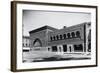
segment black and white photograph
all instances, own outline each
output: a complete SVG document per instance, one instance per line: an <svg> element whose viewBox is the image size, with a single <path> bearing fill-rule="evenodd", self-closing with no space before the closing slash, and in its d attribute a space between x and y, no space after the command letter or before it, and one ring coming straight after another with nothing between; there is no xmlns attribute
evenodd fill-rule
<svg viewBox="0 0 100 73"><path fill-rule="evenodd" d="M35 62L52 61L56 61L65 60L67 61L74 60L91 59L91 13L77 12L70 12L64 11L66 12L53 11L29 10L23 10L23 31L23 62Z"/></svg>
<svg viewBox="0 0 100 73"><path fill-rule="evenodd" d="M12 36L11 41L11 65L12 71L27 71L40 70L57 69L72 68L89 67L93 67L97 66L97 6L79 5L65 4L55 3L51 3L31 2L25 2L13 1L12 4L12 8L11 13L12 11L11 26L11 34L12 32L11 38Z"/></svg>

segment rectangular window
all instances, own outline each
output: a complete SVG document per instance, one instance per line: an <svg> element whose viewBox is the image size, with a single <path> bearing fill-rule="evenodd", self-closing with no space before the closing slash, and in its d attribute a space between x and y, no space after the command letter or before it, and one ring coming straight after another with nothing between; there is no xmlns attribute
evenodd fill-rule
<svg viewBox="0 0 100 73"><path fill-rule="evenodd" d="M74 45L74 51L77 52L83 52L83 45L81 44L77 45Z"/></svg>
<svg viewBox="0 0 100 73"><path fill-rule="evenodd" d="M52 52L57 52L57 46L52 46Z"/></svg>

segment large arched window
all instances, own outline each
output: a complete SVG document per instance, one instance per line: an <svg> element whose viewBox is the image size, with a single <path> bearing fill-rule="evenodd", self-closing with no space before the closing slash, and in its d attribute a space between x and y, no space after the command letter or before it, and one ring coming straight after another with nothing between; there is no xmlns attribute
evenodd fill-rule
<svg viewBox="0 0 100 73"><path fill-rule="evenodd" d="M70 38L70 33L67 33L67 37Z"/></svg>
<svg viewBox="0 0 100 73"><path fill-rule="evenodd" d="M36 47L41 47L42 45L41 40L37 38L38 39L35 39L34 43L33 41L33 46Z"/></svg>
<svg viewBox="0 0 100 73"><path fill-rule="evenodd" d="M76 31L76 37L80 37L80 32L78 31Z"/></svg>
<svg viewBox="0 0 100 73"><path fill-rule="evenodd" d="M73 32L71 34L73 39L75 37L75 33Z"/></svg>

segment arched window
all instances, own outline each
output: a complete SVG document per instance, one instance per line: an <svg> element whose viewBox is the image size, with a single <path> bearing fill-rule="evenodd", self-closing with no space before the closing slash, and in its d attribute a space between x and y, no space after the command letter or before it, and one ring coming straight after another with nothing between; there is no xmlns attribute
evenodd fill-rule
<svg viewBox="0 0 100 73"><path fill-rule="evenodd" d="M33 41L33 46L36 47L41 47L42 45L42 44L41 40L37 38L38 39L35 39L34 43Z"/></svg>
<svg viewBox="0 0 100 73"><path fill-rule="evenodd" d="M76 37L80 37L80 32L78 31L76 31Z"/></svg>
<svg viewBox="0 0 100 73"><path fill-rule="evenodd" d="M70 38L70 33L67 33L67 37Z"/></svg>
<svg viewBox="0 0 100 73"><path fill-rule="evenodd" d="M63 52L67 52L67 45L65 43L63 46Z"/></svg>
<svg viewBox="0 0 100 73"><path fill-rule="evenodd" d="M62 35L60 35L60 39L62 39Z"/></svg>
<svg viewBox="0 0 100 73"><path fill-rule="evenodd" d="M58 35L56 36L57 40L59 40L59 36Z"/></svg>
<svg viewBox="0 0 100 73"><path fill-rule="evenodd" d="M63 34L64 39L66 39L66 34Z"/></svg>
<svg viewBox="0 0 100 73"><path fill-rule="evenodd" d="M73 39L75 37L75 33L73 32L71 34Z"/></svg>

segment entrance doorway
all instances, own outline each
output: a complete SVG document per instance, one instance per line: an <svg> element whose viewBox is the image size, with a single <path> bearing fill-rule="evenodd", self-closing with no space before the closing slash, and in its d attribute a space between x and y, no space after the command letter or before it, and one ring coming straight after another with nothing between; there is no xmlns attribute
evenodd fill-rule
<svg viewBox="0 0 100 73"><path fill-rule="evenodd" d="M63 52L67 52L67 45L63 45Z"/></svg>
<svg viewBox="0 0 100 73"><path fill-rule="evenodd" d="M70 45L69 47L69 51L72 52L71 47Z"/></svg>

